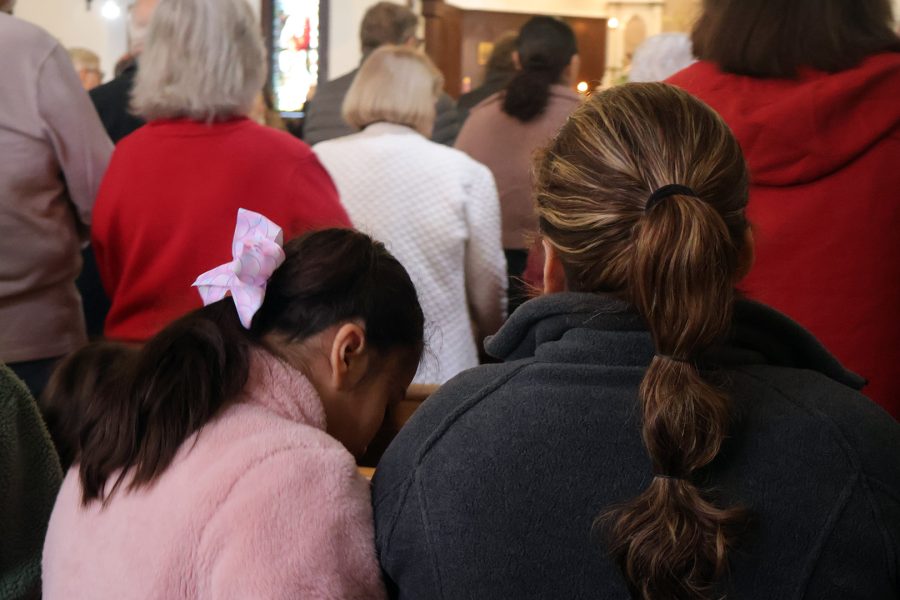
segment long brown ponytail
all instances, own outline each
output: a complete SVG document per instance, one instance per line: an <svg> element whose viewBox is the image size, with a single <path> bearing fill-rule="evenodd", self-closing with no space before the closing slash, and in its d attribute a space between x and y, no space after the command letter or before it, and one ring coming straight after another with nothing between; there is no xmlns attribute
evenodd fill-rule
<svg viewBox="0 0 900 600"><path fill-rule="evenodd" d="M740 268L746 230L747 171L739 146L725 124L710 108L683 92L662 84L634 84L609 90L592 98L573 115L538 165L538 203L543 233L562 259L571 289L615 294L628 300L646 321L657 351L639 388L643 438L654 471L649 486L641 495L601 516L610 548L635 598L703 599L717 596L717 586L728 569L727 554L745 514L740 508L720 508L710 492L702 488L696 473L715 459L728 432L730 417L728 394L706 379L696 365L699 354L726 335L731 321L735 281ZM695 191L672 196L648 207L647 201L653 191L668 184L681 184Z"/></svg>

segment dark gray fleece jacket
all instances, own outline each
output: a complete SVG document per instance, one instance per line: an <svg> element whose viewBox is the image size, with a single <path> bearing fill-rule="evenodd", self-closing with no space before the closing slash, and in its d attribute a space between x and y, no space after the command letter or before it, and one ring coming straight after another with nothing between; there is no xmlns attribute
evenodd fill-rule
<svg viewBox="0 0 900 600"><path fill-rule="evenodd" d="M639 317L620 301L589 294L564 293L542 297L524 304L486 345L489 353L505 362L469 370L444 385L414 416L385 453L374 478L376 541L391 596L406 599L628 599L626 583L592 525L601 512L642 492L653 475L641 437L637 389L655 349ZM733 403L733 423L721 454L696 480L716 488L723 503L740 503L753 517L730 557L731 570L720 591L730 599L899 599L898 556L900 549L900 425L856 390L865 382L845 370L805 329L763 305L739 301L729 342L703 356L704 368L727 388Z"/></svg>

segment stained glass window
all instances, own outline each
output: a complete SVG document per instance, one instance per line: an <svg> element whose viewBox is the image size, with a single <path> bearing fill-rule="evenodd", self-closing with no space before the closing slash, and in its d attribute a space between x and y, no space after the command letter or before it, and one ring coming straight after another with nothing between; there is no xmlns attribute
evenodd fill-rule
<svg viewBox="0 0 900 600"><path fill-rule="evenodd" d="M320 61L320 0L273 0L273 42L274 48L272 82L276 110L284 112L297 112L302 110L311 89L318 82Z"/></svg>

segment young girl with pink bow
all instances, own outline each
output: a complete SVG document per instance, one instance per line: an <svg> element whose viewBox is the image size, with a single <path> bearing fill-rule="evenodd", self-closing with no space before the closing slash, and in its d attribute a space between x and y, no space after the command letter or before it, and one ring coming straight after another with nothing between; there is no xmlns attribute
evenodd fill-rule
<svg viewBox="0 0 900 600"><path fill-rule="evenodd" d="M334 229L308 234L281 247L281 230L263 216L241 210L234 239L232 261L201 276L196 283L206 306L171 324L139 350L121 348L123 367L100 379L89 397L71 398L83 412L76 461L65 480L52 515L43 556L44 598L379 598L385 596L374 549L372 517L368 483L358 474L352 453L362 453L380 426L387 404L402 397L415 372L422 350L423 318L414 287L403 267L379 244L355 231ZM60 380L78 379L65 370L84 367L77 355L61 367Z"/></svg>

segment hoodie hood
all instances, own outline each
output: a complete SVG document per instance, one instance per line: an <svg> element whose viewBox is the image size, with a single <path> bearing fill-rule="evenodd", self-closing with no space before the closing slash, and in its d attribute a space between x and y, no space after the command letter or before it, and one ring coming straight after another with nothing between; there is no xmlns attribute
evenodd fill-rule
<svg viewBox="0 0 900 600"><path fill-rule="evenodd" d="M855 68L832 74L806 69L794 79L763 79L722 73L714 63L702 61L674 75L667 82L685 89L714 108L730 126L739 140L752 172L754 185L771 186L788 186L816 181L846 166L886 137L900 135L900 52L872 55Z"/></svg>

